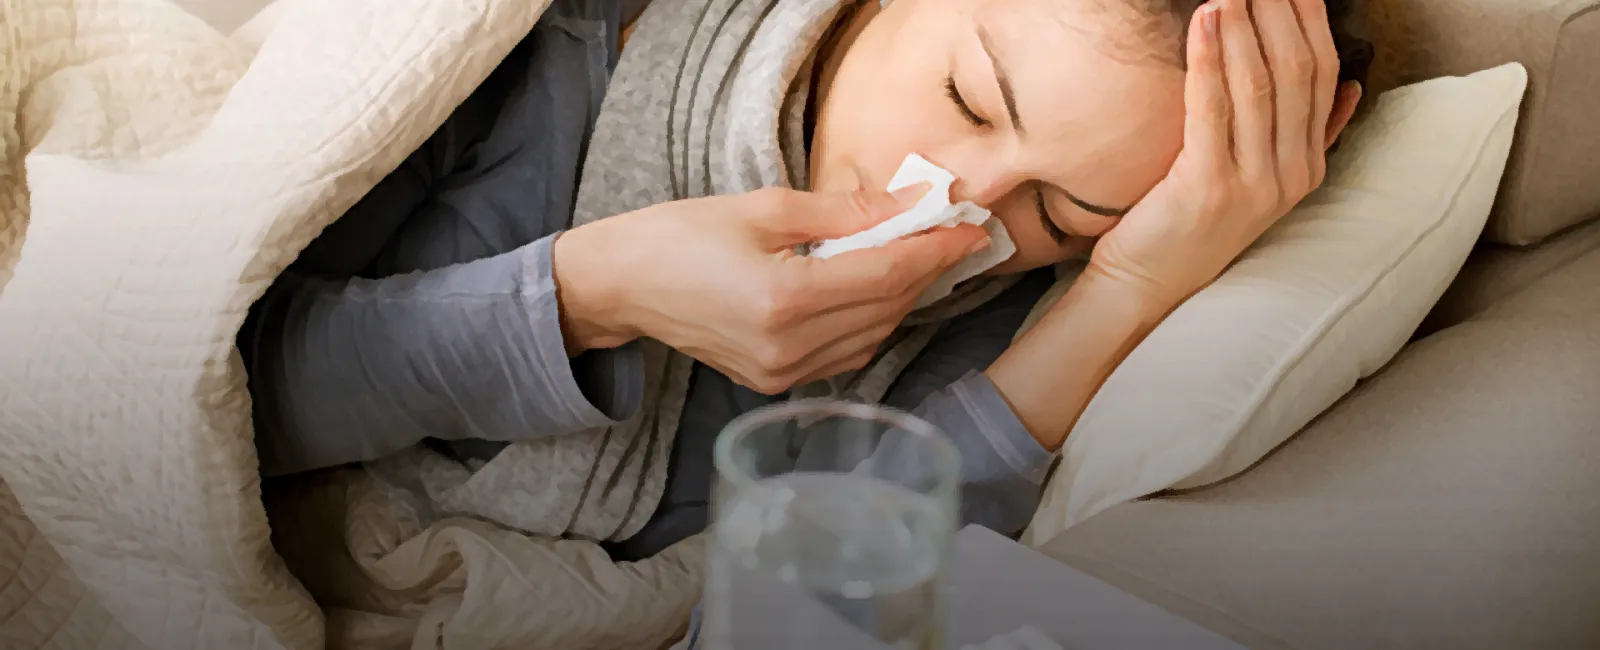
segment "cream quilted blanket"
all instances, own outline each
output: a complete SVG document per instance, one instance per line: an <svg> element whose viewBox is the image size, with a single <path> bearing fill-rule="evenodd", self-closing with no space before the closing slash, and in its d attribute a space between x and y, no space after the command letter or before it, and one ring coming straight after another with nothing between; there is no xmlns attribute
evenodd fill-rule
<svg viewBox="0 0 1600 650"><path fill-rule="evenodd" d="M683 623L698 580L695 539L640 565L614 565L592 544L535 540L476 522L452 521L423 530L358 471L346 471L263 490L257 475L245 380L233 343L245 309L300 249L423 141L529 29L546 3L526 0L357 0L289 2L256 53L164 0L0 0L0 420L0 646L8 650L43 648L250 649L373 648L644 648L661 646Z"/></svg>

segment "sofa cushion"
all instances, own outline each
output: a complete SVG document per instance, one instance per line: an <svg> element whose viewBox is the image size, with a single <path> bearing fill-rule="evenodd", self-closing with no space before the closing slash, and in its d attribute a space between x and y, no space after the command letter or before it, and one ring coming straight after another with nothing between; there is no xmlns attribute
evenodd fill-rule
<svg viewBox="0 0 1600 650"><path fill-rule="evenodd" d="M1600 249L1591 249L1462 323L1409 346L1394 362L1258 467L1225 484L1115 507L1062 534L1045 548L1056 558L1243 642L1252 648L1483 649L1600 648L1600 627L1592 619L1600 607L1600 497L1600 327Z"/></svg>
<svg viewBox="0 0 1600 650"><path fill-rule="evenodd" d="M1351 129L1340 152L1330 160L1329 181L1259 241L1222 278L1177 309L1119 366L1095 396L1067 439L1062 458L1027 534L1029 543L1040 542L1105 508L1164 489L1213 483L1247 468L1388 361L1407 340L1457 272L1481 232L1503 171L1526 78L1521 66L1510 64L1468 76L1432 80L1382 94L1370 117Z"/></svg>
<svg viewBox="0 0 1600 650"><path fill-rule="evenodd" d="M1372 79L1377 89L1447 75L1458 75L1513 61L1523 64L1529 70L1530 86L1500 198L1484 234L1489 241L1517 245L1533 244L1556 232L1600 214L1600 158L1592 154L1600 145L1600 128L1596 128L1595 116L1600 115L1600 0L1366 0L1378 54Z"/></svg>
<svg viewBox="0 0 1600 650"><path fill-rule="evenodd" d="M1491 245L1482 246L1470 256L1457 277L1419 329L1418 336L1425 336L1461 322L1485 310L1536 282L1554 270L1600 247L1600 220L1596 220L1556 235L1533 247L1518 247Z"/></svg>

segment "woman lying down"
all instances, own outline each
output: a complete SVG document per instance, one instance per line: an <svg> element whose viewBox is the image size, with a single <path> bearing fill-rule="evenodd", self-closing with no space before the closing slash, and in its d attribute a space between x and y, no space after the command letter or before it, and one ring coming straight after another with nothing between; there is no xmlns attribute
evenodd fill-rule
<svg viewBox="0 0 1600 650"><path fill-rule="evenodd" d="M1323 179L1325 153L1355 110L1370 51L1345 0L1007 0L675 0L555 0L533 31L420 149L310 246L254 308L244 336L263 473L281 475L360 462L431 516L467 514L535 535L594 540L618 561L648 557L706 527L713 438L733 416L799 394L873 400L915 412L951 435L963 456L963 520L1015 535L1030 521L1053 455L1103 379L1164 316L1209 281ZM995 242L978 226L943 228L825 259L797 255L795 246L856 233L912 206L926 186L882 192L910 153L954 174L949 199L984 206L1002 223L1016 253L925 307L916 299L956 264ZM1058 300L1047 301L1055 264L1087 253L1088 265ZM1036 308L1038 323L1016 336Z"/></svg>

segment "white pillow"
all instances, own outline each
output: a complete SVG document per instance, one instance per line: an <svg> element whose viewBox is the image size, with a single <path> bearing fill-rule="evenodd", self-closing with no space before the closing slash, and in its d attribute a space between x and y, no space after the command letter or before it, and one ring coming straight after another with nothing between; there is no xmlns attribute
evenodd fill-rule
<svg viewBox="0 0 1600 650"><path fill-rule="evenodd" d="M1328 181L1252 248L1223 277L1179 308L1138 347L1101 388L1070 435L1025 541L1036 546L1108 507L1170 488L1189 488L1217 482L1245 470L1385 364L1402 347L1460 269L1486 222L1506 163L1527 78L1522 66L1512 63L1463 77L1439 78L1383 93L1367 117L1349 129L1339 152L1330 159Z"/></svg>

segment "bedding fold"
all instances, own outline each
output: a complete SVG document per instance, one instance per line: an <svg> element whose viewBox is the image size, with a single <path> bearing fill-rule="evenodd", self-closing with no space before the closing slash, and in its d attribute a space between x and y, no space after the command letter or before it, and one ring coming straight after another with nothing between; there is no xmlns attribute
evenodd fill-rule
<svg viewBox="0 0 1600 650"><path fill-rule="evenodd" d="M668 626L685 617L658 604L659 596L693 583L690 543L647 564L613 565L590 543L558 542L454 519L428 529L406 528L406 508L349 473L332 473L289 491L271 484L272 523L263 504L245 377L234 343L246 309L300 250L422 142L528 31L547 3L506 0L357 0L283 5L259 48L235 43L164 0L0 0L0 136L5 155L0 181L0 476L16 503L0 501L0 576L13 579L0 594L0 640L6 648L312 649L326 647L483 648L489 631L501 642L602 648L668 638L674 630L619 624L618 611L639 610ZM517 597L539 612L553 592L577 605L548 618L488 605ZM358 560L340 572L289 570L345 556ZM331 502L317 495L322 478L332 494L360 497Z"/></svg>

